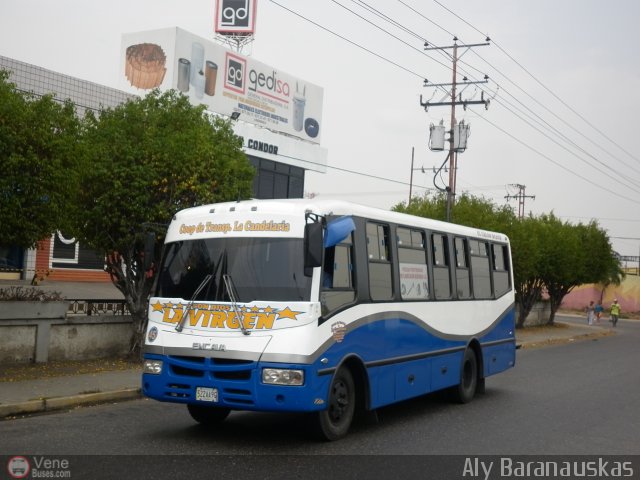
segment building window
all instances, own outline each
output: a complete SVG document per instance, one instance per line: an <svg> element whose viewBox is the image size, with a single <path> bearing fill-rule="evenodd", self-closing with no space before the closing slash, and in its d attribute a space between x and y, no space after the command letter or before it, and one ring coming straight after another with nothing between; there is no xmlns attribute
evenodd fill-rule
<svg viewBox="0 0 640 480"><path fill-rule="evenodd" d="M305 171L301 168L248 155L250 162L256 170L253 186L253 194L255 198L262 199L293 198L303 198L304 188L304 175Z"/></svg>

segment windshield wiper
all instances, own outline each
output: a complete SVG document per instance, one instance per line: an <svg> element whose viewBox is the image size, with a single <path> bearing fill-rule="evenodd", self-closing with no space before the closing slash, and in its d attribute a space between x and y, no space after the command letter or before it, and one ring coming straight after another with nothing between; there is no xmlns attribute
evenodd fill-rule
<svg viewBox="0 0 640 480"><path fill-rule="evenodd" d="M195 291L192 296L187 306L184 311L183 315L180 321L176 325L175 330L180 333L183 330L188 314L191 310L194 302L197 296L213 277L213 274L207 274L201 283Z"/></svg>
<svg viewBox="0 0 640 480"><path fill-rule="evenodd" d="M227 290L231 304L243 334L246 335L251 335L244 325L243 319L240 314L237 304L237 298L235 286L232 277L228 274L223 274L223 280Z"/></svg>

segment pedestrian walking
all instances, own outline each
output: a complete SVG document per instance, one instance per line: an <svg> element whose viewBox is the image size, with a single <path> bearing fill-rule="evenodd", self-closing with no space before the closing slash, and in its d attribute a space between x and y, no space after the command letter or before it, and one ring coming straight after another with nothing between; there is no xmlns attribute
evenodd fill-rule
<svg viewBox="0 0 640 480"><path fill-rule="evenodd" d="M587 319L588 325L593 325L593 322L595 314L595 310L594 301L590 301L589 305L586 307Z"/></svg>
<svg viewBox="0 0 640 480"><path fill-rule="evenodd" d="M613 303L611 305L610 309L611 321L613 325L615 328L620 314L621 308L619 304L618 303L617 299L614 299Z"/></svg>
<svg viewBox="0 0 640 480"><path fill-rule="evenodd" d="M595 307L595 317L596 323L600 323L601 316L604 309L601 303L602 302L598 302Z"/></svg>

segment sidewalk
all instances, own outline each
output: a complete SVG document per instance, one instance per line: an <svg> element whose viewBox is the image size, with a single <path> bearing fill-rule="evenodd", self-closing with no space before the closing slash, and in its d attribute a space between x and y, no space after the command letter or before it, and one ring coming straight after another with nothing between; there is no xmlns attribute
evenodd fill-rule
<svg viewBox="0 0 640 480"><path fill-rule="evenodd" d="M70 409L78 406L135 399L140 398L141 366L117 371L108 371L24 380L0 382L0 419L13 417L18 415ZM559 323L552 327L532 327L516 331L516 342L520 349L536 348L609 335L613 334L606 324L591 326L568 323Z"/></svg>
<svg viewBox="0 0 640 480"><path fill-rule="evenodd" d="M6 382L0 382L0 419L21 414L70 409L78 406L85 405L134 399L140 397L141 367L135 369L103 372Z"/></svg>

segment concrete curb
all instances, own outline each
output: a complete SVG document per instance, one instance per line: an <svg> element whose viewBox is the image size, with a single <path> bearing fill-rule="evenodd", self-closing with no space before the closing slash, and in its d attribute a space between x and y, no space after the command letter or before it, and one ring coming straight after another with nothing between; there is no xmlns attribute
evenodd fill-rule
<svg viewBox="0 0 640 480"><path fill-rule="evenodd" d="M73 395L64 397L46 398L11 404L0 405L0 419L22 414L29 414L46 412L59 410L70 409L78 406L91 405L115 401L121 401L137 399L142 397L140 388L129 388L120 390Z"/></svg>

